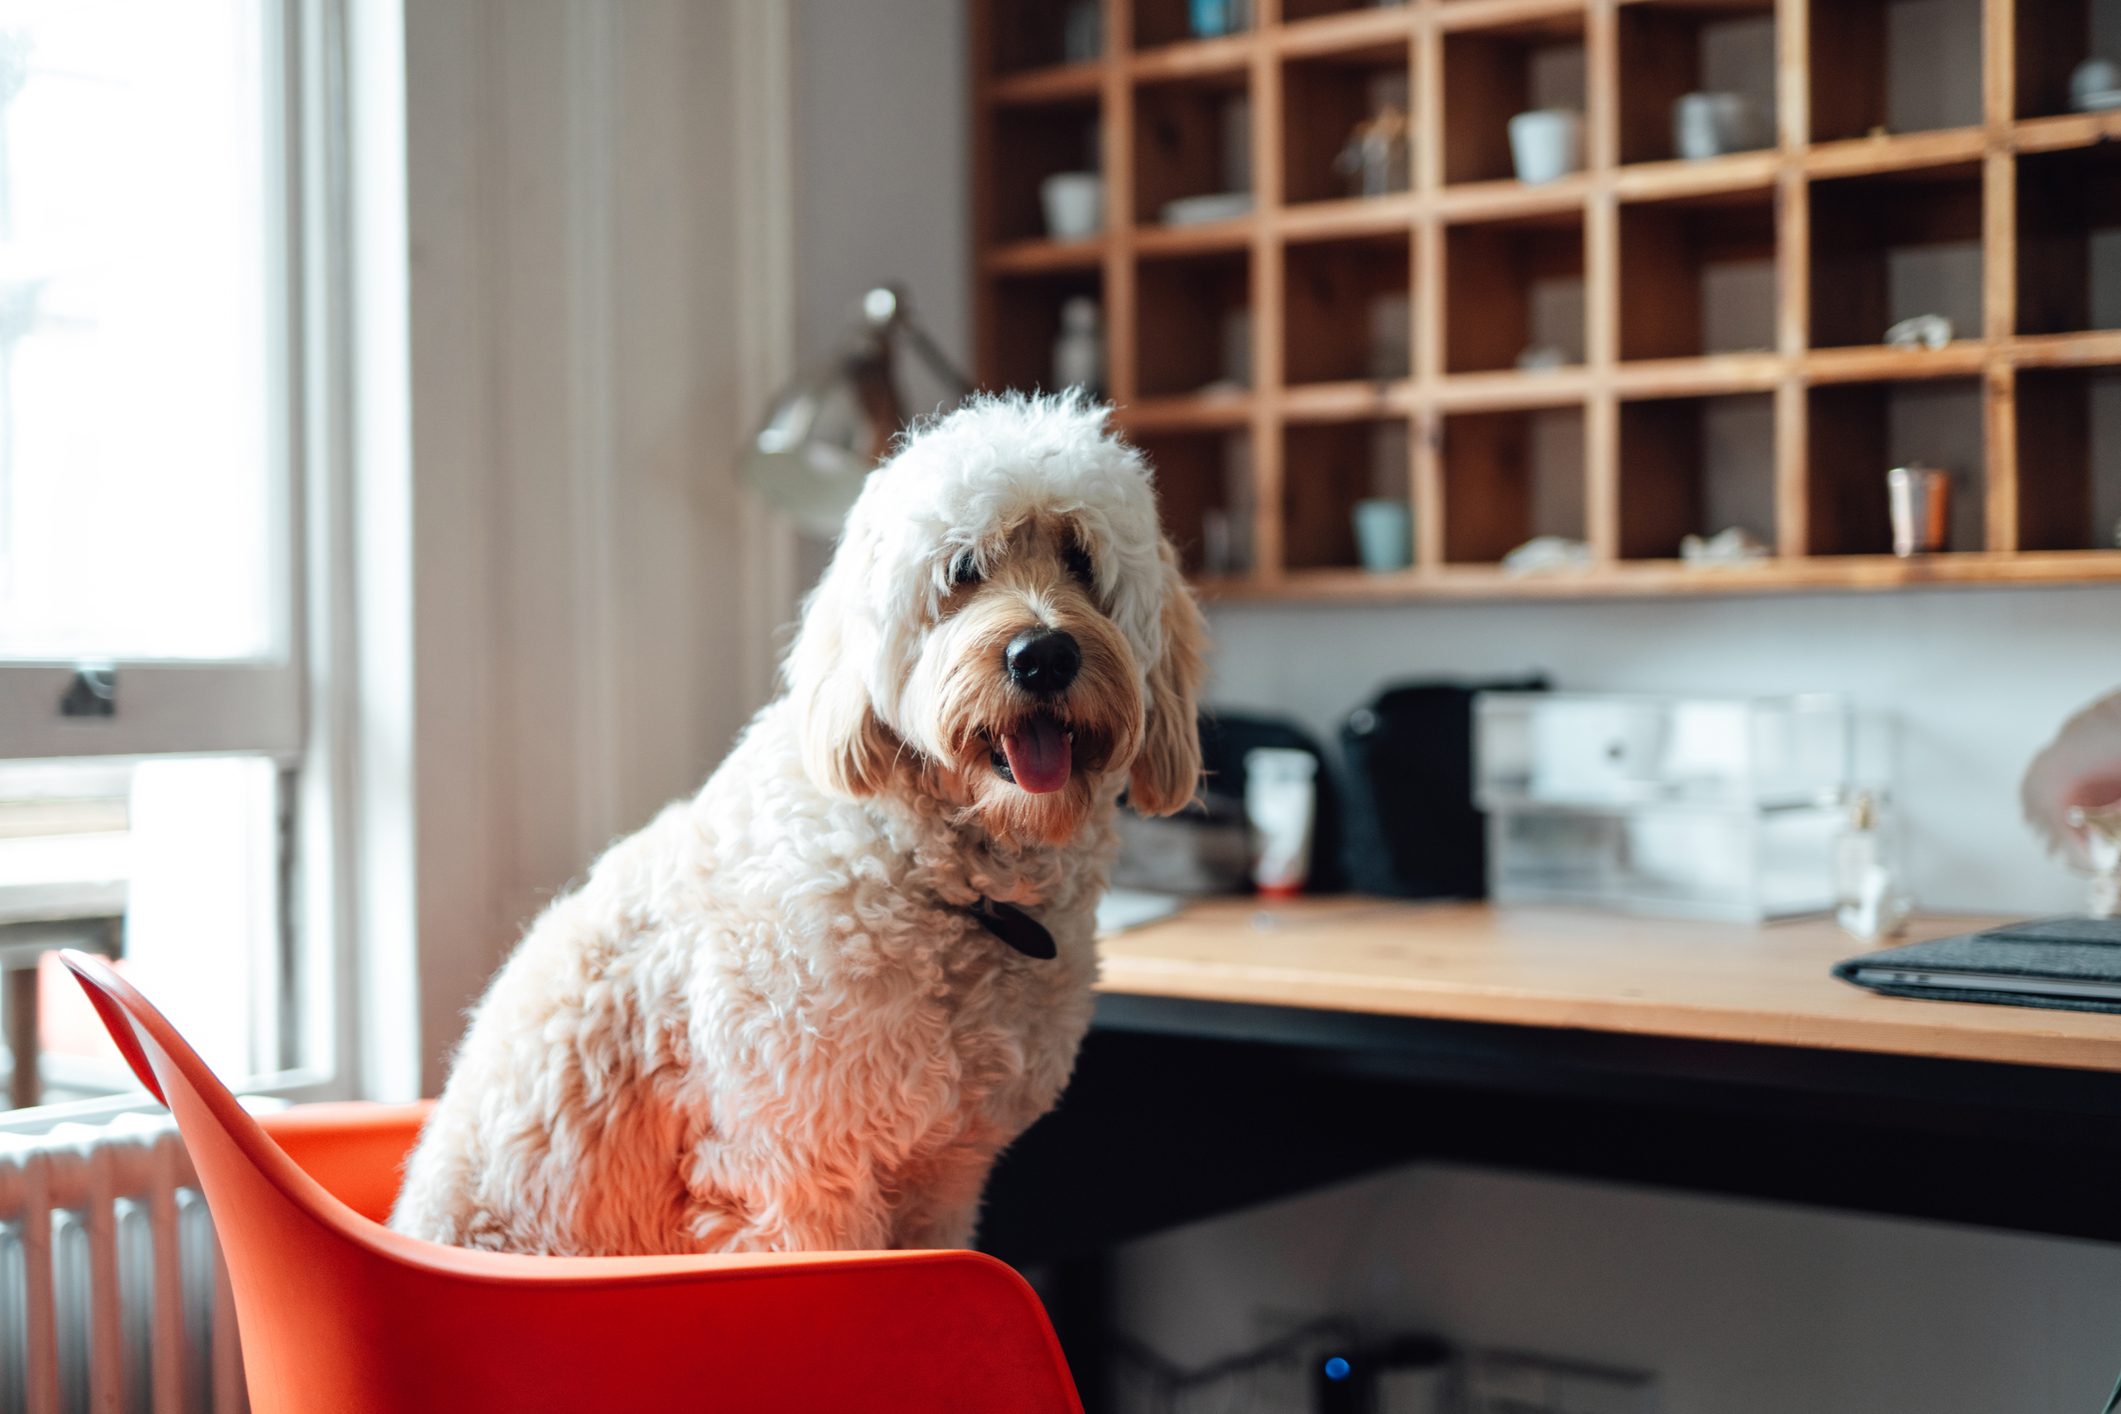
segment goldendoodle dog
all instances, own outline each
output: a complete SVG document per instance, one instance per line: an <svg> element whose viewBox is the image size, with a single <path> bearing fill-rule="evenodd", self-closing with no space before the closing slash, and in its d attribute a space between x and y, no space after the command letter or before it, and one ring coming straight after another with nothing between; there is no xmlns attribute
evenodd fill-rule
<svg viewBox="0 0 2121 1414"><path fill-rule="evenodd" d="M534 923L476 1008L445 1090L414 1151L392 1224L405 1233L465 1247L573 1255L962 1246L971 1240L983 1184L999 1151L1057 1101L1092 1012L1093 916L1115 849L1114 814L1123 791L1135 810L1168 814L1193 799L1201 767L1195 719L1205 626L1160 529L1148 466L1080 399L983 398L913 434L868 480L786 658L783 695L761 711L702 789L611 849Z"/></svg>

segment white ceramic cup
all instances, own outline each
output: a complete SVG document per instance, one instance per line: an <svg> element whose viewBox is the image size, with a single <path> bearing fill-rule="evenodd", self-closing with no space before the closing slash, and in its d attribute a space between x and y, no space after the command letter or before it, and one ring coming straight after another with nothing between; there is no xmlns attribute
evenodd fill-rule
<svg viewBox="0 0 2121 1414"><path fill-rule="evenodd" d="M1374 573L1386 573L1407 569L1411 563L1411 517L1409 503L1400 499L1368 498L1355 502L1352 513L1359 563L1364 570Z"/></svg>
<svg viewBox="0 0 2121 1414"><path fill-rule="evenodd" d="M1735 92L1693 92L1676 99L1673 109L1673 136L1675 152L1683 159L1702 160L1761 146L1764 127L1758 104L1748 95Z"/></svg>
<svg viewBox="0 0 2121 1414"><path fill-rule="evenodd" d="M1102 180L1097 172L1060 172L1045 178L1039 186L1048 234L1055 239L1082 239L1096 234L1102 229Z"/></svg>
<svg viewBox="0 0 2121 1414"><path fill-rule="evenodd" d="M2121 89L2121 63L2103 56L2094 56L2084 60L2075 67L2070 77L2071 107L2078 111L2094 111L2114 106L2109 100L2112 94Z"/></svg>
<svg viewBox="0 0 2121 1414"><path fill-rule="evenodd" d="M1548 183L1583 168L1583 122L1581 114L1571 109L1551 108L1522 112L1509 119L1508 129L1513 162L1519 180L1528 184Z"/></svg>

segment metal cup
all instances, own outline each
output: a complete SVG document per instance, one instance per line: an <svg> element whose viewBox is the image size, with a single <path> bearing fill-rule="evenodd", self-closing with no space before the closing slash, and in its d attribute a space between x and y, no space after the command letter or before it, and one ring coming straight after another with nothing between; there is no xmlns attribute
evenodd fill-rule
<svg viewBox="0 0 2121 1414"><path fill-rule="evenodd" d="M1887 475L1894 553L1902 558L1945 550L1949 537L1951 482L1947 471L1917 464L1891 469Z"/></svg>

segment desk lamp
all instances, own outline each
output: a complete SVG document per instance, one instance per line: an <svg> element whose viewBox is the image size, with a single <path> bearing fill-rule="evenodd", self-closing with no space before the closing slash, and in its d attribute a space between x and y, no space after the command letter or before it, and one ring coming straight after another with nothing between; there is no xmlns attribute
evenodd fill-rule
<svg viewBox="0 0 2121 1414"><path fill-rule="evenodd" d="M972 391L969 380L954 366L912 314L901 288L881 285L862 296L857 322L834 352L820 364L800 374L775 395L761 427L744 452L744 479L778 511L807 533L825 537L836 536L868 473L881 461L906 420L895 377L894 356L902 343L961 397Z"/></svg>

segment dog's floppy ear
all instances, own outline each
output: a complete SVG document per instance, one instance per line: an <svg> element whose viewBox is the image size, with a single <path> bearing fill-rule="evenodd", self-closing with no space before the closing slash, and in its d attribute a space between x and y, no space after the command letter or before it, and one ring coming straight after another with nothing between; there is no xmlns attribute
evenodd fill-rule
<svg viewBox="0 0 2121 1414"><path fill-rule="evenodd" d="M804 605L799 632L789 652L785 672L789 698L798 718L799 745L804 769L820 788L851 797L871 796L882 789L899 754L899 742L876 716L856 655L847 641L846 616L853 609L846 587L857 577L856 566L866 561L856 547L843 543L823 578Z"/></svg>
<svg viewBox="0 0 2121 1414"><path fill-rule="evenodd" d="M1177 813L1195 798L1202 769L1197 700L1204 675L1207 634L1205 619L1182 577L1174 550L1167 540L1160 546L1163 564L1162 633L1164 644L1162 656L1149 672L1143 744L1131 767L1129 799L1134 808L1147 816Z"/></svg>

